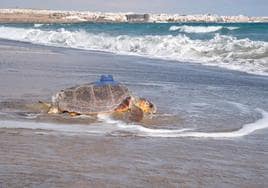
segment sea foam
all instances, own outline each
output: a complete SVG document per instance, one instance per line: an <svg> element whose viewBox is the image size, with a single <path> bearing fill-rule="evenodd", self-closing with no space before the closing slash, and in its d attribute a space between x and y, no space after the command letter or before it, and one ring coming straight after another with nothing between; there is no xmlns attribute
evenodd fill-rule
<svg viewBox="0 0 268 188"><path fill-rule="evenodd" d="M100 122L95 125L69 125L48 123L34 122L33 121L29 122L6 120L0 120L0 128L17 129L31 129L39 133L50 134L79 135L95 135L93 136L107 135L124 136L125 134L129 135L133 135L143 137L152 137L175 138L183 138L187 137L202 138L212 138L217 139L234 138L246 136L251 134L258 130L264 129L268 128L268 112L261 109L255 110L262 115L262 118L252 123L247 124L243 125L240 129L232 131L220 132L197 132L192 129L185 128L181 129L174 130L166 129L159 129L147 128L137 124L128 124L121 121L112 119L109 115L99 115L98 117Z"/></svg>
<svg viewBox="0 0 268 188"><path fill-rule="evenodd" d="M190 38L185 35L179 34L175 36L169 35L144 35L140 36L124 35L115 36L102 33L97 34L84 31L85 30L70 31L63 28L55 30L44 30L37 28L19 28L2 26L0 29L0 38L22 41L52 46L67 47L90 50L99 50L122 54L144 56L152 58L158 58L188 62L192 62L222 67L235 70L258 74L268 74L268 42L260 41L253 41L247 38L243 39L239 39L235 37L216 34L212 39L202 40L195 40Z"/></svg>
<svg viewBox="0 0 268 188"><path fill-rule="evenodd" d="M45 24L34 24L35 29L36 28L41 27Z"/></svg>
<svg viewBox="0 0 268 188"><path fill-rule="evenodd" d="M185 25L179 26L174 25L169 28L170 31L176 31L178 30L182 32L189 33L209 33L219 31L223 29L233 30L238 29L240 28L238 27L231 27L215 26L189 26Z"/></svg>
<svg viewBox="0 0 268 188"><path fill-rule="evenodd" d="M107 123L111 123L116 125L119 129L126 131L132 132L135 136L154 137L174 138L185 137L206 138L222 139L227 138L234 138L241 137L249 135L258 130L264 129L268 128L268 112L265 111L261 109L257 109L258 112L262 114L262 118L253 123L246 124L244 125L239 129L234 131L222 132L196 132L191 130L193 129L180 129L176 130L160 129L154 129L146 128L142 126L134 124L130 125L119 121L112 120L108 117L101 117L101 119Z"/></svg>

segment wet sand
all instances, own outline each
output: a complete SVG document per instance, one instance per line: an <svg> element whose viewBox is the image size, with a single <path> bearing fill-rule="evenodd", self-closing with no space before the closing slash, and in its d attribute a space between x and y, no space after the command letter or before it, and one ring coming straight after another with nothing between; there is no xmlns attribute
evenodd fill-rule
<svg viewBox="0 0 268 188"><path fill-rule="evenodd" d="M157 117L151 120L152 127L169 129L190 128L207 132L225 132L239 129L242 125L254 122L262 117L254 109L258 108L268 111L268 102L265 98L268 93L268 87L267 77L257 76L212 67L127 56L120 56L112 54L41 46L1 40L0 45L0 103L0 121L1 126L4 120L11 120L17 123L17 128L0 128L0 187L268 187L268 129L262 129L245 136L226 139L181 137L171 138L141 136L137 133L115 134L107 133L98 135L78 133L68 134L62 129L57 131L39 126L42 122L51 123L50 117L28 120L20 115L30 110L24 108L24 104L29 104L40 100L49 101L52 94L62 88L93 81L101 74L113 74L115 78L125 83L135 93L149 98L157 104L160 114L167 114L174 117L159 123ZM87 130L104 127L102 122L91 127L84 122L78 122ZM37 128L26 128L20 125L28 121L35 124ZM55 125L64 123L66 129L77 124L65 125L66 121L54 120ZM147 127L151 124L145 121L143 126ZM21 102L22 107L17 106Z"/></svg>
<svg viewBox="0 0 268 188"><path fill-rule="evenodd" d="M213 187L267 187L267 139L266 144L260 143L256 144L243 140L229 141L169 139L155 139L128 137L83 137L79 136L71 137L58 135L56 136L38 134L23 130L1 130L1 165L0 180L5 187L86 187L90 186L99 187Z"/></svg>

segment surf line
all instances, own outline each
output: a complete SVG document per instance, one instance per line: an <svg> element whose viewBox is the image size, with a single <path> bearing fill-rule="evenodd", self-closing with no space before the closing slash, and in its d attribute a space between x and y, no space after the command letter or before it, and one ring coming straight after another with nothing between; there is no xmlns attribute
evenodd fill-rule
<svg viewBox="0 0 268 188"><path fill-rule="evenodd" d="M183 137L204 138L216 138L214 139L220 138L218 139L231 138L242 137L250 134L258 130L268 128L268 112L265 111L261 109L257 109L255 110L262 114L262 118L252 123L247 124L243 125L240 129L234 131L228 132L195 132L191 130L193 129L180 129L176 130L160 129L154 129L146 128L142 126L133 124L132 125L126 124L120 121L118 121L112 120L106 117L107 118L102 118L103 121L108 123L112 123L114 124L121 130L127 131L132 133L136 135L136 136L149 137L157 137L170 138Z"/></svg>
<svg viewBox="0 0 268 188"><path fill-rule="evenodd" d="M156 137L171 138L182 137L205 138L211 138L218 139L231 138L242 137L250 134L258 130L268 128L268 112L261 109L257 109L255 110L262 114L262 118L252 123L247 124L243 125L240 129L234 131L228 132L194 132L193 129L187 129L187 128L175 130L163 129L152 129L144 127L140 125L132 124L128 124L121 121L115 120L106 115L102 115L98 116L99 120L104 123L111 125L107 127L97 126L98 128L92 126L76 125L59 125L48 123L25 122L21 122L6 120L0 120L0 128L19 129L17 128L30 129L40 130L55 131L64 134L80 134L107 135L107 134L112 135L114 131L118 133L120 130L129 132L136 136L147 137Z"/></svg>

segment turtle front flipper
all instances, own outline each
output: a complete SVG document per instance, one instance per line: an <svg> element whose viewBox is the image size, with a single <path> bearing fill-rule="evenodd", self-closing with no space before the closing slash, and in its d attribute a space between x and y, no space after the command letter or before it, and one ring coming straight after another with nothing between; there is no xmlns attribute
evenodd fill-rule
<svg viewBox="0 0 268 188"><path fill-rule="evenodd" d="M68 112L71 117L75 117L81 115L79 113L73 112Z"/></svg>
<svg viewBox="0 0 268 188"><path fill-rule="evenodd" d="M127 112L129 110L131 99L131 97L127 97L127 98L123 100L123 101L115 110L115 112Z"/></svg>
<svg viewBox="0 0 268 188"><path fill-rule="evenodd" d="M130 108L130 109L129 113L128 118L130 121L139 122L143 119L144 113L142 109L134 105Z"/></svg>

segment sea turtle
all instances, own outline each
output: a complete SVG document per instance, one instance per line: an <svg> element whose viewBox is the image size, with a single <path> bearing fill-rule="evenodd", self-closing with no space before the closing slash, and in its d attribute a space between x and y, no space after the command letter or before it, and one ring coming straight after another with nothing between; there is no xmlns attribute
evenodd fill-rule
<svg viewBox="0 0 268 188"><path fill-rule="evenodd" d="M130 92L127 87L120 83L116 81L114 81L112 75L102 75L99 81L87 84L80 85L62 90L52 97L52 104L49 104L49 108L48 113L61 113L66 112L73 116L78 115L89 115L105 113L111 113L115 112L120 113L128 112L128 116L131 121L139 121L143 118L144 114L151 114L156 112L156 107L151 102L144 98L134 97Z"/></svg>

